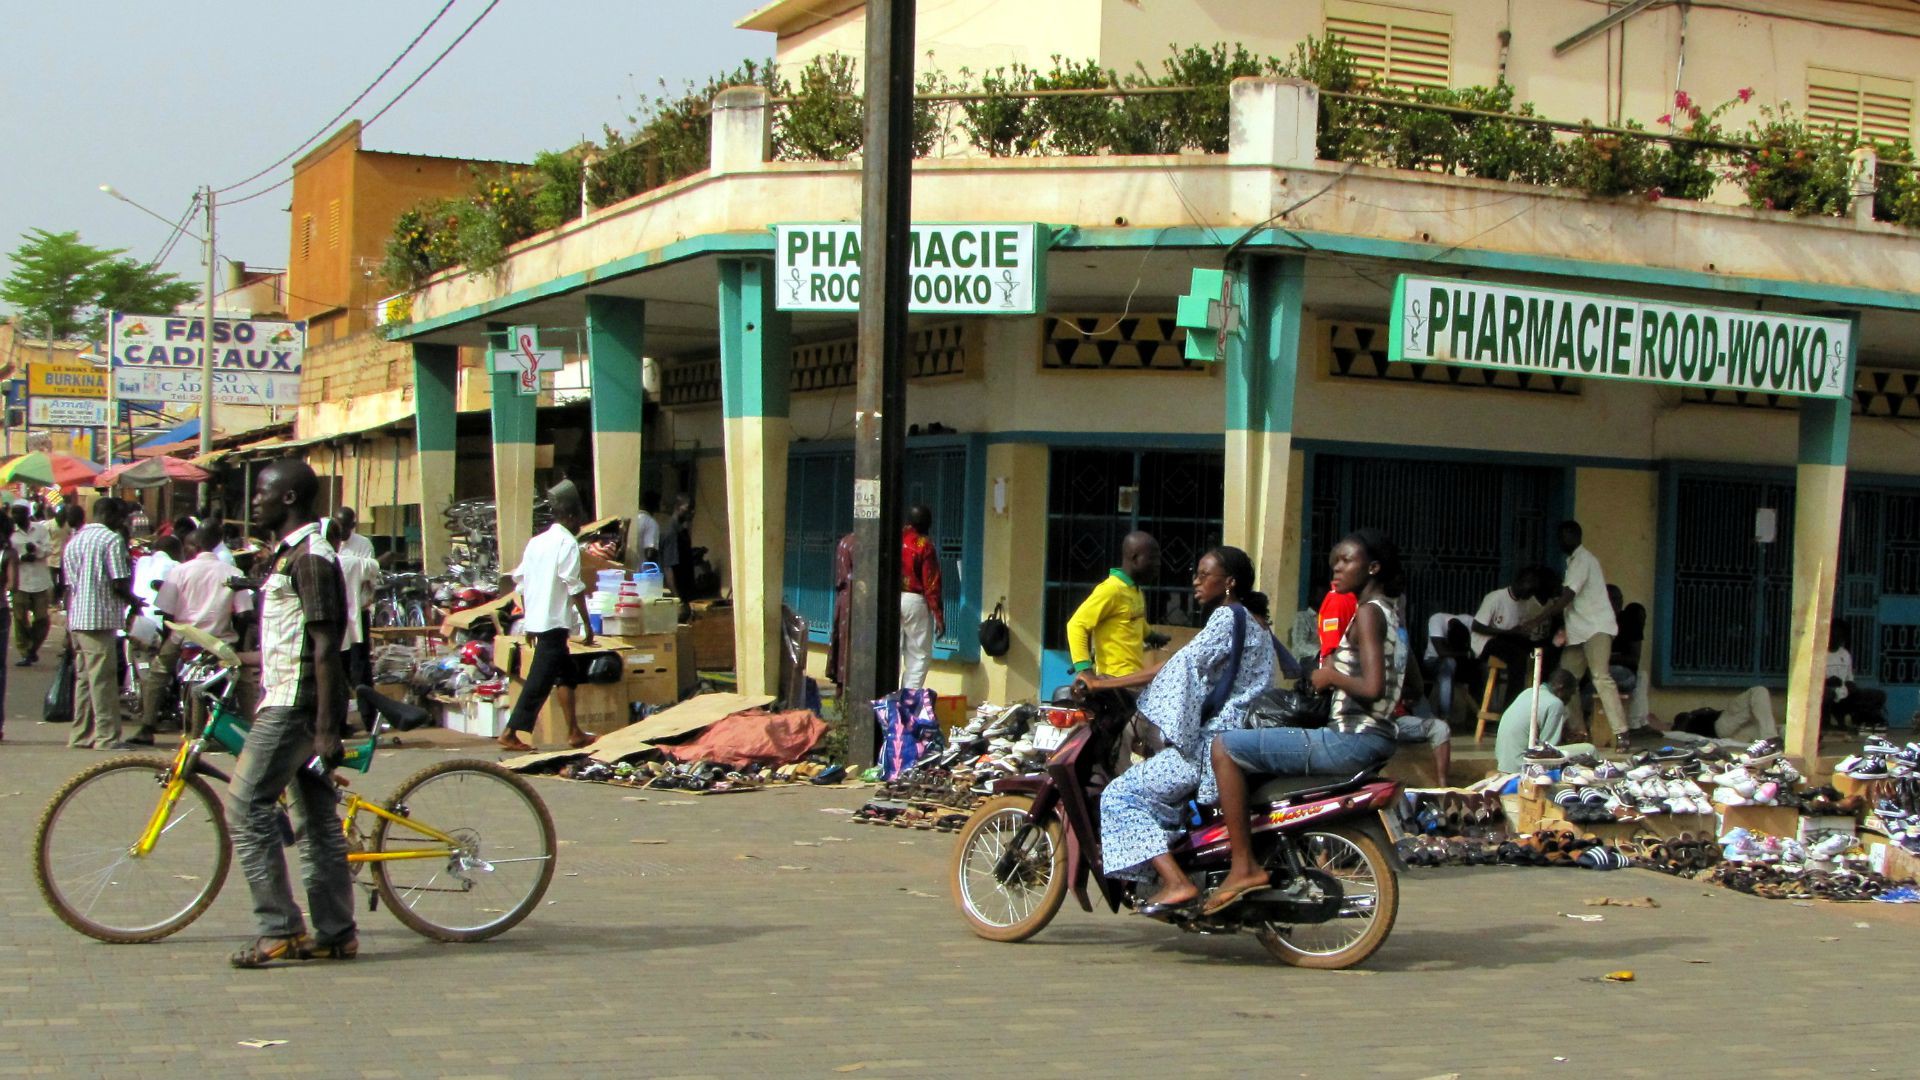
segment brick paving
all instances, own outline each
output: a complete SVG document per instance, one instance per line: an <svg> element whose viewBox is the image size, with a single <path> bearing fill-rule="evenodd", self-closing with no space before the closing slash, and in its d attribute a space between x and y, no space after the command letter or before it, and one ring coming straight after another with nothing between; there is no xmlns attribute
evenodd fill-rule
<svg viewBox="0 0 1920 1080"><path fill-rule="evenodd" d="M1069 905L1051 928L1024 945L974 939L953 912L942 875L950 836L860 825L825 810L859 805L860 792L805 789L700 798L540 779L564 844L549 903L504 937L477 946L434 945L382 912L362 915L359 961L261 972L231 971L224 957L251 932L243 880L235 869L216 905L195 925L158 945L107 946L73 934L47 910L33 885L27 849L40 808L59 782L99 756L63 749L63 730L32 723L46 675L14 670L13 699L31 707L10 717L0 752L0 995L0 1076L644 1077L1133 1075L1429 1078L1566 1075L1745 1077L1915 1075L1908 1002L1920 913L1878 905L1795 906L1641 872L1492 868L1410 871L1394 936L1363 970L1326 974L1277 966L1250 937L1204 938ZM386 751L360 786L379 793L448 749ZM1583 908L1584 898L1655 896L1660 909ZM1631 986L1592 981L1622 967L1638 974ZM1557 913L1598 911L1604 923L1578 923ZM244 1039L287 1039L269 1050L238 1046Z"/></svg>

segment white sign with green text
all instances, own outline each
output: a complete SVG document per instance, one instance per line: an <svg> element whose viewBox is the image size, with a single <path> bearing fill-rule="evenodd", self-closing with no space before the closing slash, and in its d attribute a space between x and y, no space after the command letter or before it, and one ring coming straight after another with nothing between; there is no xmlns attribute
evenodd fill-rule
<svg viewBox="0 0 1920 1080"><path fill-rule="evenodd" d="M1047 233L1038 223L931 223L912 225L909 280L909 310L926 314L1036 314L1044 297L1044 273ZM853 223L776 224L776 308L789 311L858 311L861 292L861 228Z"/></svg>
<svg viewBox="0 0 1920 1080"><path fill-rule="evenodd" d="M1700 389L1718 389L1840 399L1851 397L1852 325L1848 320L1696 306L1480 282L1401 275L1397 282L1391 318L1389 360L1403 362L1435 362L1554 375L1616 379Z"/></svg>

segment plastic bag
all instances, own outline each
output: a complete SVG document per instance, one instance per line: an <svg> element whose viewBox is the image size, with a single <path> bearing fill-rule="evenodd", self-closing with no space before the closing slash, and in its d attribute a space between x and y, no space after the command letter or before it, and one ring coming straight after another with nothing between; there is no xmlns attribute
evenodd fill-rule
<svg viewBox="0 0 1920 1080"><path fill-rule="evenodd" d="M1256 697L1247 710L1247 726L1251 728L1316 728L1324 726L1330 718L1331 693L1314 691L1303 678L1294 688L1273 688Z"/></svg>
<svg viewBox="0 0 1920 1080"><path fill-rule="evenodd" d="M74 694L74 655L69 647L62 652L44 701L44 720L48 723L71 723L73 716Z"/></svg>

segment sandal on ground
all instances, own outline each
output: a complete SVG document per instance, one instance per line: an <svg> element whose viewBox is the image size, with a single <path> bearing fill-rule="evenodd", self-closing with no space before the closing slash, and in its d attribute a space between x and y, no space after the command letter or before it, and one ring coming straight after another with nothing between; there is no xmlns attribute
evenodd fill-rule
<svg viewBox="0 0 1920 1080"><path fill-rule="evenodd" d="M598 734L582 730L577 734L569 737L568 743L571 749L583 749L591 745L599 738Z"/></svg>
<svg viewBox="0 0 1920 1080"><path fill-rule="evenodd" d="M505 751L532 752L535 748L527 743L516 738L510 740L504 737L496 740L496 746Z"/></svg>
<svg viewBox="0 0 1920 1080"><path fill-rule="evenodd" d="M303 934L285 938L261 937L230 956L230 962L234 968L249 969L265 968L289 962L305 960L309 954L307 940Z"/></svg>

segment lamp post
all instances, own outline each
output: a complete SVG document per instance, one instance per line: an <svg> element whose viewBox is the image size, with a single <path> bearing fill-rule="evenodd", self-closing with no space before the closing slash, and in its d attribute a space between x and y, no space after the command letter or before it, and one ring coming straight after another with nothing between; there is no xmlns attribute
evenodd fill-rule
<svg viewBox="0 0 1920 1080"><path fill-rule="evenodd" d="M209 185L202 189L206 219L206 234L197 238L204 244L207 273L204 297L202 379L200 411L199 449L203 457L213 450L213 417L214 405L213 378L215 366L214 349L215 305L217 264L215 198L214 190ZM185 229L158 213L136 202L109 184L102 184L101 191L175 228ZM211 486L203 481L199 497L204 505L209 499ZM108 374L110 392L115 377L109 363Z"/></svg>

